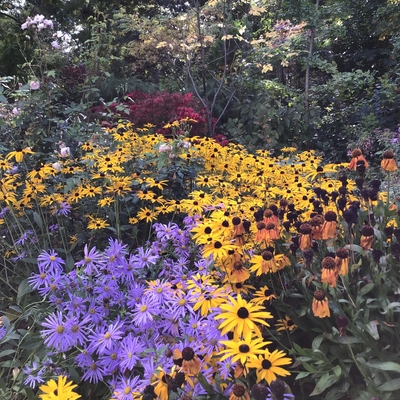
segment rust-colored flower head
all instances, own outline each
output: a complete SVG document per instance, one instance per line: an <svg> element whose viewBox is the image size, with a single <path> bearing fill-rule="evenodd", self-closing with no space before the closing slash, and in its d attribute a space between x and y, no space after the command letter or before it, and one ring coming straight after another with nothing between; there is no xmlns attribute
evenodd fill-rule
<svg viewBox="0 0 400 400"><path fill-rule="evenodd" d="M322 268L329 269L335 269L336 267L336 263L334 259L335 258L329 257L325 257L322 261Z"/></svg>
<svg viewBox="0 0 400 400"><path fill-rule="evenodd" d="M367 225L364 225L361 229L361 235L366 237L373 236L374 234L374 230L371 226Z"/></svg>
<svg viewBox="0 0 400 400"><path fill-rule="evenodd" d="M310 234L312 231L312 226L308 223L304 223L300 226L299 230L301 234Z"/></svg>
<svg viewBox="0 0 400 400"><path fill-rule="evenodd" d="M336 256L339 258L343 259L347 259L349 257L349 253L347 249L343 248L339 248L336 252Z"/></svg>
<svg viewBox="0 0 400 400"><path fill-rule="evenodd" d="M312 310L315 317L321 318L330 317L330 311L329 307L328 300L326 297L325 292L322 290L316 290L314 293L314 297L312 305Z"/></svg>
<svg viewBox="0 0 400 400"><path fill-rule="evenodd" d="M239 225L241 222L241 218L237 217L233 217L232 220L232 224L235 226Z"/></svg>
<svg viewBox="0 0 400 400"><path fill-rule="evenodd" d="M274 216L274 214L272 210L270 209L266 209L264 212L264 218L270 218Z"/></svg>
<svg viewBox="0 0 400 400"><path fill-rule="evenodd" d="M322 215L315 215L310 221L310 225L312 225L314 227L322 225L324 221L324 217L323 219Z"/></svg>
<svg viewBox="0 0 400 400"><path fill-rule="evenodd" d="M270 222L266 224L265 228L268 230L272 230L276 228L276 225L272 222Z"/></svg>
<svg viewBox="0 0 400 400"><path fill-rule="evenodd" d="M381 168L386 171L388 172L392 172L396 170L398 168L394 159L394 155L393 151L389 150L388 150L384 152L382 161L381 162Z"/></svg>
<svg viewBox="0 0 400 400"><path fill-rule="evenodd" d="M265 229L266 225L263 221L258 221L260 222L257 222L256 226L258 230L260 230Z"/></svg>
<svg viewBox="0 0 400 400"><path fill-rule="evenodd" d="M256 384L252 387L251 392L252 397L256 400L266 400L267 396L268 396L269 392L266 386L262 384L258 383L260 384Z"/></svg>
<svg viewBox="0 0 400 400"><path fill-rule="evenodd" d="M333 211L328 211L326 212L324 217L326 221L330 222L335 221L337 221L337 214Z"/></svg>
<svg viewBox="0 0 400 400"><path fill-rule="evenodd" d="M353 158L358 157L362 155L362 151L358 148L356 149L354 149L351 154L351 155Z"/></svg>
<svg viewBox="0 0 400 400"><path fill-rule="evenodd" d="M237 261L233 263L233 268L238 271L243 269L244 267L242 262L241 261Z"/></svg>

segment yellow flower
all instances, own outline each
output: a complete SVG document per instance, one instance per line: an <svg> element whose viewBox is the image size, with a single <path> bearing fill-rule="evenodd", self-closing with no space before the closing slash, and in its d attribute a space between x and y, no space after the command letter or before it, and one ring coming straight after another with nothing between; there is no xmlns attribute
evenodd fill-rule
<svg viewBox="0 0 400 400"><path fill-rule="evenodd" d="M106 220L104 220L100 218L94 218L90 216L89 217L90 221L87 226L89 230L90 229L93 230L102 229L108 227L109 225Z"/></svg>
<svg viewBox="0 0 400 400"><path fill-rule="evenodd" d="M256 324L257 323L264 325L268 327L270 325L264 320L272 318L272 315L266 311L262 311L264 307L250 303L247 303L238 293L237 300L230 296L228 298L231 304L222 304L219 306L221 310L225 311L215 317L215 319L221 319L225 320L218 327L223 331L220 333L225 334L233 330L237 337L242 335L246 337L248 333L255 332L258 336L262 336L260 330Z"/></svg>
<svg viewBox="0 0 400 400"><path fill-rule="evenodd" d="M276 331L285 331L283 330L291 331L295 329L297 327L291 319L286 315L284 319L279 319L275 325Z"/></svg>
<svg viewBox="0 0 400 400"><path fill-rule="evenodd" d="M137 214L137 218L140 220L146 220L146 222L152 222L152 221L157 219L157 213L154 212L150 209L146 207L145 208L141 208Z"/></svg>
<svg viewBox="0 0 400 400"><path fill-rule="evenodd" d="M250 359L247 365L248 368L256 368L257 383L264 379L268 382L268 386L272 381L277 379L276 375L283 376L287 376L291 374L280 366L292 364L291 358L285 357L287 355L282 351L276 350L271 353L267 349L264 354L260 355L255 359Z"/></svg>
<svg viewBox="0 0 400 400"><path fill-rule="evenodd" d="M73 385L72 382L66 382L67 376L58 376L58 383L52 379L48 381L46 385L42 385L38 388L45 393L38 396L43 400L75 400L80 398L82 396L72 391L78 385Z"/></svg>
<svg viewBox="0 0 400 400"><path fill-rule="evenodd" d="M34 154L34 152L28 147L24 149L20 148L18 148L14 151L11 152L7 154L6 159L7 160L13 159L14 157L16 162L21 163L25 154Z"/></svg>
<svg viewBox="0 0 400 400"><path fill-rule="evenodd" d="M243 366L248 360L253 359L257 359L257 355L265 352L264 347L273 342L266 341L261 337L256 338L252 339L252 334L250 331L243 339L235 341L236 340L222 341L220 342L227 348L219 353L226 353L221 357L220 362L227 358L232 357L232 362L240 361Z"/></svg>

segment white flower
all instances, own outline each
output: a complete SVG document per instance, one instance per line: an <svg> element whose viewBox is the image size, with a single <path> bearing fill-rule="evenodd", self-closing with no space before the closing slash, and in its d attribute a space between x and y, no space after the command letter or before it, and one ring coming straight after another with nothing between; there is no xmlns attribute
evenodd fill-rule
<svg viewBox="0 0 400 400"><path fill-rule="evenodd" d="M38 90L40 87L40 82L38 81L31 81L30 84L30 89L33 90Z"/></svg>
<svg viewBox="0 0 400 400"><path fill-rule="evenodd" d="M172 149L172 148L169 144L165 143L159 146L159 152L162 153L170 152Z"/></svg>
<svg viewBox="0 0 400 400"><path fill-rule="evenodd" d="M68 157L70 154L70 148L68 147L64 147L60 149L61 156L64 157Z"/></svg>
<svg viewBox="0 0 400 400"><path fill-rule="evenodd" d="M51 42L51 46L55 49L57 50L61 48L61 47L57 40L55 40Z"/></svg>
<svg viewBox="0 0 400 400"><path fill-rule="evenodd" d="M62 167L62 165L58 162L56 162L52 164L52 167L57 171L61 171Z"/></svg>
<svg viewBox="0 0 400 400"><path fill-rule="evenodd" d="M16 116L19 115L21 108L14 107L12 110L12 114Z"/></svg>

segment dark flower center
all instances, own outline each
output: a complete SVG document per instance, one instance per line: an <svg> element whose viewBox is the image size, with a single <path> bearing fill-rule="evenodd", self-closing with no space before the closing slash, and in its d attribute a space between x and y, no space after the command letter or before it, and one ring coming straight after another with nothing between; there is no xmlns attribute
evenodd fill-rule
<svg viewBox="0 0 400 400"><path fill-rule="evenodd" d="M246 353L250 351L250 347L246 344L243 344L239 346L239 351L242 353Z"/></svg>
<svg viewBox="0 0 400 400"><path fill-rule="evenodd" d="M218 241L216 241L214 245L214 248L217 249L221 248L222 246L222 244Z"/></svg>
<svg viewBox="0 0 400 400"><path fill-rule="evenodd" d="M269 360L263 360L261 364L263 369L266 369L267 370L271 368L272 364Z"/></svg>
<svg viewBox="0 0 400 400"><path fill-rule="evenodd" d="M237 314L240 318L244 319L249 317L249 311L244 307L240 307L237 312Z"/></svg>

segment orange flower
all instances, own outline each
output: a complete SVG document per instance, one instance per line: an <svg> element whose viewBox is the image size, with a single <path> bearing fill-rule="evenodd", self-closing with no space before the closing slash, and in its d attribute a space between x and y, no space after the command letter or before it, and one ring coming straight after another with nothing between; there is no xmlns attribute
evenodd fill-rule
<svg viewBox="0 0 400 400"><path fill-rule="evenodd" d="M394 155L393 151L389 150L388 150L384 152L382 161L381 162L381 168L386 171L388 172L392 172L396 170L398 168L394 159Z"/></svg>
<svg viewBox="0 0 400 400"><path fill-rule="evenodd" d="M196 355L194 351L191 347L185 347L182 351L182 370L185 374L189 374L196 375L200 372L201 366L200 360L199 359Z"/></svg>
<svg viewBox="0 0 400 400"><path fill-rule="evenodd" d="M300 227L300 229L299 246L301 250L304 250L311 247L312 245L312 239L311 237L312 227L311 225L307 223L303 223Z"/></svg>
<svg viewBox="0 0 400 400"><path fill-rule="evenodd" d="M322 230L322 238L323 240L334 239L336 238L337 222L337 214L333 211L327 211L325 214L325 222L323 223Z"/></svg>
<svg viewBox="0 0 400 400"><path fill-rule="evenodd" d="M322 261L321 282L326 283L331 287L336 287L337 282L337 278L339 271L337 267L337 264L334 258L330 257L325 257Z"/></svg>
<svg viewBox="0 0 400 400"><path fill-rule="evenodd" d="M310 224L312 227L312 231L311 236L313 240L321 240L322 238L322 228L324 221L323 217L320 215L316 215L311 219Z"/></svg>
<svg viewBox="0 0 400 400"><path fill-rule="evenodd" d="M316 290L314 293L314 297L312 305L312 311L315 317L321 318L330 317L330 311L329 307L328 300L326 297L325 292L322 290Z"/></svg>
<svg viewBox="0 0 400 400"><path fill-rule="evenodd" d="M364 161L364 165L367 169L369 165L362 153L360 149L354 149L352 153L352 158L349 165L349 169L352 170L356 170L357 168L357 161Z"/></svg>
<svg viewBox="0 0 400 400"><path fill-rule="evenodd" d="M349 254L348 250L344 248L340 248L336 251L336 255L335 259L339 273L342 277L348 274Z"/></svg>
<svg viewBox="0 0 400 400"><path fill-rule="evenodd" d="M365 250L370 250L374 241L374 230L371 226L367 225L366 225L362 227L361 231L360 246Z"/></svg>

